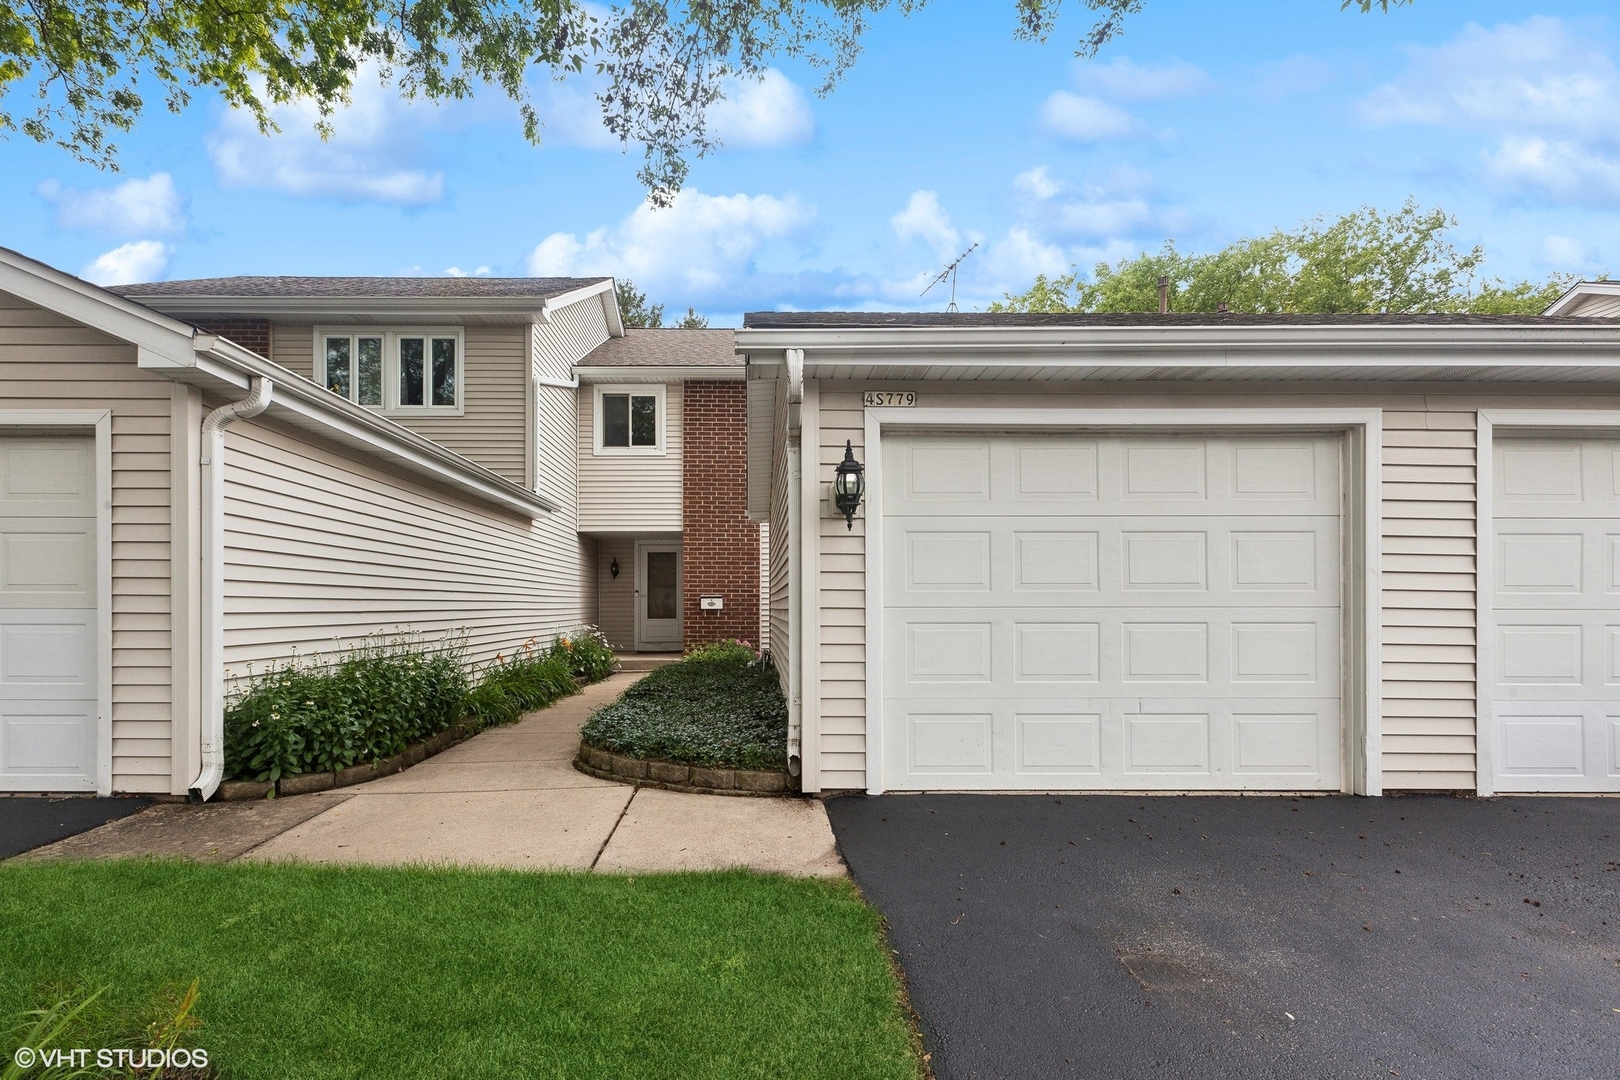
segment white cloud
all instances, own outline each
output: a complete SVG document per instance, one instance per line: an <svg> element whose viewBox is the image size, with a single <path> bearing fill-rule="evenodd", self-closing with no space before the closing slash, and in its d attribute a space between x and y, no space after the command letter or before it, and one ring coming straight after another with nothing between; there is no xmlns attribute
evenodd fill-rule
<svg viewBox="0 0 1620 1080"><path fill-rule="evenodd" d="M1085 62L1075 65L1075 83L1083 88L1093 89L1108 97L1118 100L1151 101L1188 96L1207 91L1214 83L1203 70L1194 65L1179 61L1156 65L1139 65L1123 57L1108 64Z"/></svg>
<svg viewBox="0 0 1620 1080"><path fill-rule="evenodd" d="M1050 95L1043 104L1041 111L1042 124L1048 131L1065 138L1087 142L1101 141L1129 136L1137 130L1136 121L1128 113L1095 97L1083 96L1060 90Z"/></svg>
<svg viewBox="0 0 1620 1080"><path fill-rule="evenodd" d="M443 272L444 276L457 278L466 277L476 277L491 276L492 270L488 265L480 265L476 269L469 271L453 266L446 268Z"/></svg>
<svg viewBox="0 0 1620 1080"><path fill-rule="evenodd" d="M683 304L721 294L752 272L754 256L767 244L797 233L813 219L815 212L792 196L749 195L711 196L689 187L677 194L671 207L656 209L645 201L617 225L600 228L583 236L560 232L547 236L533 249L528 260L528 273L539 276L610 275L629 278L654 296L678 293Z"/></svg>
<svg viewBox="0 0 1620 1080"><path fill-rule="evenodd" d="M1620 76L1610 58L1588 38L1576 35L1560 19L1538 16L1517 24L1503 24L1490 29L1470 25L1455 40L1436 48L1410 48L1410 68L1401 78L1375 89L1358 104L1361 115L1373 123L1442 126L1479 131L1497 140L1482 157L1486 174L1506 189L1539 194L1555 201L1612 203L1620 199Z"/></svg>
<svg viewBox="0 0 1620 1080"><path fill-rule="evenodd" d="M182 232L187 227L181 197L168 173L158 172L144 179L132 178L109 189L82 191L63 188L56 180L47 180L38 186L37 193L55 208L56 222L64 228L121 236L149 236Z"/></svg>
<svg viewBox="0 0 1620 1080"><path fill-rule="evenodd" d="M709 115L710 130L725 147L737 148L752 147L760 148L793 145L806 142L814 135L814 119L802 89L776 69L767 69L758 81L728 80L724 98L711 107Z"/></svg>
<svg viewBox="0 0 1620 1080"><path fill-rule="evenodd" d="M1047 166L1041 165L1018 175L1014 181L1015 191L1038 200L1048 199L1062 191L1062 185L1052 177Z"/></svg>
<svg viewBox="0 0 1620 1080"><path fill-rule="evenodd" d="M1578 238L1557 234L1551 234L1543 238L1541 250L1541 261L1555 269L1568 272L1582 272L1594 270L1598 265L1596 251L1588 244Z"/></svg>
<svg viewBox="0 0 1620 1080"><path fill-rule="evenodd" d="M169 246L157 240L141 240L124 244L99 256L81 271L81 277L98 285L118 285L148 282L160 278L167 266L170 253Z"/></svg>
<svg viewBox="0 0 1620 1080"><path fill-rule="evenodd" d="M444 195L443 173L427 171L419 165L426 153L420 136L437 118L432 104L402 100L394 87L383 86L369 64L357 74L350 104L332 116L333 137L323 141L315 128L319 110L308 100L272 108L272 114L282 131L269 136L260 135L251 116L239 110L228 112L209 141L209 153L222 182L228 186L268 188L294 195L415 205L439 201Z"/></svg>
<svg viewBox="0 0 1620 1080"><path fill-rule="evenodd" d="M891 227L899 240L921 239L929 245L936 257L946 261L959 253L961 235L952 223L950 217L941 206L936 191L920 190L912 194L905 208L890 219Z"/></svg>

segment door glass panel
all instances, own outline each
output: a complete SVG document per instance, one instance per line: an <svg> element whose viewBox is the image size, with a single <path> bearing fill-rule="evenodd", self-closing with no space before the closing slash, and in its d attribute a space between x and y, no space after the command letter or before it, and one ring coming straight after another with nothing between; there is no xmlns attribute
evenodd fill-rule
<svg viewBox="0 0 1620 1080"><path fill-rule="evenodd" d="M602 423L603 447L628 447L630 433L629 396L621 394L607 394L602 397L603 417Z"/></svg>
<svg viewBox="0 0 1620 1080"><path fill-rule="evenodd" d="M382 337L360 337L357 343L357 393L355 399L359 404L371 406L382 406Z"/></svg>
<svg viewBox="0 0 1620 1080"><path fill-rule="evenodd" d="M399 338L400 369L400 387L399 404L403 406L419 406L424 404L424 359L425 343L423 338L403 338Z"/></svg>
<svg viewBox="0 0 1620 1080"><path fill-rule="evenodd" d="M328 390L345 398L351 398L351 340L346 337L328 337L325 344L325 383Z"/></svg>
<svg viewBox="0 0 1620 1080"><path fill-rule="evenodd" d="M653 396L636 396L632 398L631 413L631 432L630 445L641 447L657 446L656 427L657 399Z"/></svg>
<svg viewBox="0 0 1620 1080"><path fill-rule="evenodd" d="M674 552L647 552L646 557L647 577L646 600L646 618L650 620L672 620L677 618L678 608L678 554Z"/></svg>
<svg viewBox="0 0 1620 1080"><path fill-rule="evenodd" d="M433 338L432 343L432 404L436 406L454 406L456 402L456 340L452 338Z"/></svg>

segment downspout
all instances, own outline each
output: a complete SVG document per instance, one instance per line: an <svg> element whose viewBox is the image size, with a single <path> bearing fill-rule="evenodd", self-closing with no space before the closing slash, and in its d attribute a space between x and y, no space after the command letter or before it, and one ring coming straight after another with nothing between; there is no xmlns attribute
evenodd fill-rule
<svg viewBox="0 0 1620 1080"><path fill-rule="evenodd" d="M224 653L224 493L225 455L224 428L235 421L261 415L269 406L274 388L271 378L252 376L248 398L219 407L208 414L201 425L201 600L200 653L201 705L200 772L188 791L188 802L202 803L213 795L223 779L225 690Z"/></svg>
<svg viewBox="0 0 1620 1080"><path fill-rule="evenodd" d="M784 352L788 378L787 397L787 415L784 419L787 428L786 467L788 474L788 534L785 540L788 546L788 614L786 622L789 628L788 673L788 698L789 716L787 753L789 772L794 776L802 775L802 699L804 642L800 640L802 585L800 580L801 550L801 447L794 439L800 435L800 408L803 398L803 376L804 354L802 349L789 349Z"/></svg>

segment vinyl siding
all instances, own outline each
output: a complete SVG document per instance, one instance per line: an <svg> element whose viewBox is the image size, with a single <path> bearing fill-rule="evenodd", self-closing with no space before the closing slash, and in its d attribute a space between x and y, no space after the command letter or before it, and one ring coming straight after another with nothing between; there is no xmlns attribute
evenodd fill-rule
<svg viewBox="0 0 1620 1080"><path fill-rule="evenodd" d="M226 518L226 665L232 678L279 661L339 650L374 632L414 631L433 637L466 632L469 662L480 662L536 636L545 641L584 622L586 591L580 544L567 515L548 515L533 522L508 515L414 477L392 473L349 452L270 422L253 419L227 429Z"/></svg>
<svg viewBox="0 0 1620 1080"><path fill-rule="evenodd" d="M768 586L766 591L769 626L768 634L774 664L784 695L789 694L789 651L791 647L790 566L790 548L793 541L790 530L789 501L791 497L791 478L788 471L788 447L786 421L788 413L785 381L777 381L776 423L773 435L771 466L771 507L768 528L779 539L768 551Z"/></svg>
<svg viewBox="0 0 1620 1080"><path fill-rule="evenodd" d="M629 537L603 536L597 539L596 579L599 593L599 626L615 649L627 652L635 650L635 579L636 573L635 540ZM614 579L610 567L616 558L620 569L618 577Z"/></svg>
<svg viewBox="0 0 1620 1080"><path fill-rule="evenodd" d="M458 416L386 411L385 416L520 484L528 483L528 438L530 381L527 375L529 326L525 325L469 325L464 327L464 413ZM270 359L305 378L314 378L315 324L278 323L274 328Z"/></svg>
<svg viewBox="0 0 1620 1080"><path fill-rule="evenodd" d="M137 368L135 348L12 295L0 293L0 409L110 409L112 413L112 766L114 791L166 793L174 789L171 743L172 730L170 424L172 382Z"/></svg>
<svg viewBox="0 0 1620 1080"><path fill-rule="evenodd" d="M1620 316L1620 296L1593 296L1588 298L1568 314L1586 317L1613 317Z"/></svg>
<svg viewBox="0 0 1620 1080"><path fill-rule="evenodd" d="M1218 408L1378 408L1383 411L1383 576L1381 584L1382 776L1386 790L1471 790L1475 787L1476 567L1475 415L1482 408L1620 408L1620 396L1611 387L1586 393L1548 386L1507 387L1269 384L1238 387L1090 384L1079 394L1057 386L1032 394L1026 384L940 384L910 384L924 406L1056 408L1161 408L1175 406ZM858 516L852 533L822 508L818 573L821 646L815 661L820 693L822 789L865 788L865 663L864 522ZM866 460L860 383L821 382L820 477L829 478L849 439L858 458ZM772 573L772 631L779 655L786 656L786 552L778 551ZM786 533L786 479L777 476L771 517ZM779 409L779 444L785 437L786 407Z"/></svg>
<svg viewBox="0 0 1620 1080"><path fill-rule="evenodd" d="M1383 467L1382 684L1383 706L1382 766L1385 790L1472 789L1475 785L1476 560L1475 415L1474 411L1388 408L1384 410Z"/></svg>
<svg viewBox="0 0 1620 1080"><path fill-rule="evenodd" d="M759 648L763 653L770 650L770 628L771 624L770 611L770 524L762 522L759 527L760 546L759 587L760 604L759 609Z"/></svg>
<svg viewBox="0 0 1620 1080"><path fill-rule="evenodd" d="M822 791L866 788L865 738L865 546L866 524L864 516L857 516L851 528L828 512L824 496L819 507L820 556L817 574L820 602L818 674L820 679L820 779ZM858 389L833 389L824 383L819 402L820 433L819 478L830 477L841 459L848 439L858 460L865 460L863 407Z"/></svg>
<svg viewBox="0 0 1620 1080"><path fill-rule="evenodd" d="M536 460L532 472L533 484L538 491L568 505L577 517L578 509L579 456L577 444L577 398L580 391L535 384ZM594 296L554 311L550 321L533 326L531 351L534 376L564 382L573 378L573 364L610 337L603 306Z"/></svg>
<svg viewBox="0 0 1620 1080"><path fill-rule="evenodd" d="M599 455L595 453L594 411L596 386L585 385L577 390L577 438L579 529L588 532L679 532L682 528L682 435L683 385L675 382L665 387L665 453L661 455Z"/></svg>

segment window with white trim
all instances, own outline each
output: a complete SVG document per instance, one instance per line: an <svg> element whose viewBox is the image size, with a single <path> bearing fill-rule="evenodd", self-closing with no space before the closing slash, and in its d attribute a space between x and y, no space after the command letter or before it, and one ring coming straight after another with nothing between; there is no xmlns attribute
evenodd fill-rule
<svg viewBox="0 0 1620 1080"><path fill-rule="evenodd" d="M595 449L598 454L663 454L665 441L665 402L664 387L660 385L644 386L598 386L595 397Z"/></svg>
<svg viewBox="0 0 1620 1080"><path fill-rule="evenodd" d="M464 379L464 343L461 329L433 329L413 330L321 329L316 334L317 380L332 392L358 404L387 411L462 412Z"/></svg>

